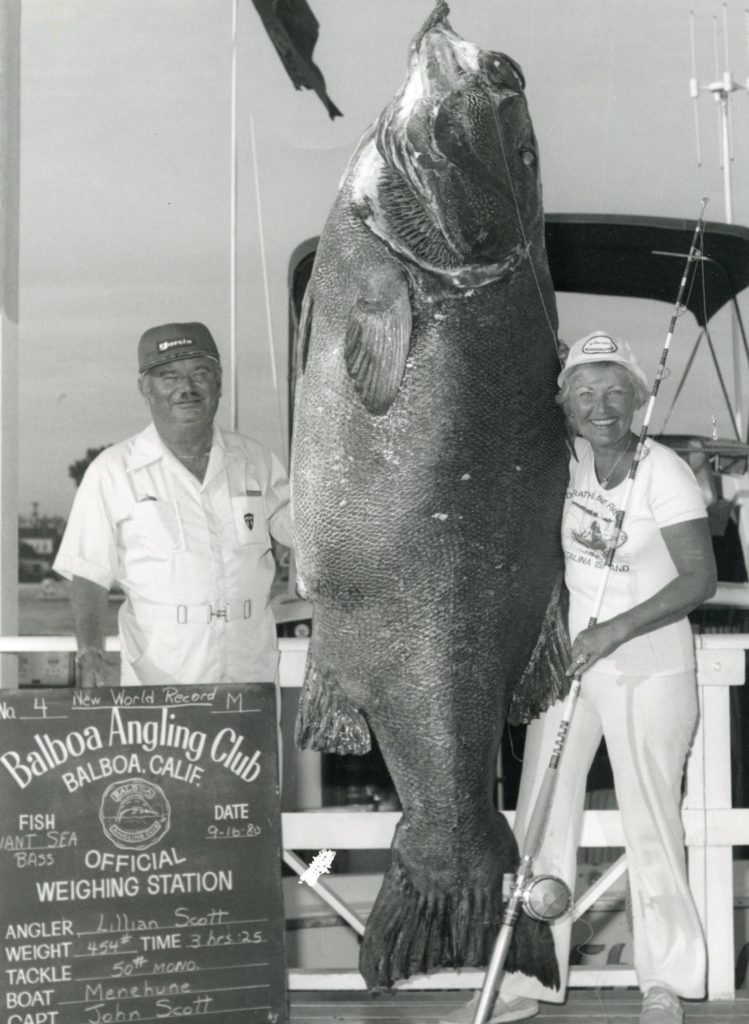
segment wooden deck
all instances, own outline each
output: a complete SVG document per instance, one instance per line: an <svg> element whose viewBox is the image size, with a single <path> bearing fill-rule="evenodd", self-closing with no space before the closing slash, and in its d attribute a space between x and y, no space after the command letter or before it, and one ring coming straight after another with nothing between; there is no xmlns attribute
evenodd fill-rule
<svg viewBox="0 0 749 1024"><path fill-rule="evenodd" d="M372 997L364 993L340 992L291 992L289 1024L411 1024L438 1024L441 1014L464 1003L469 995L464 992L400 992ZM541 1024L637 1024L641 1006L641 995L637 990L571 990L565 1004L541 1004L538 1015L530 1019ZM733 1001L685 1002L685 1024L745 1024L749 1019L749 992L741 990Z"/></svg>

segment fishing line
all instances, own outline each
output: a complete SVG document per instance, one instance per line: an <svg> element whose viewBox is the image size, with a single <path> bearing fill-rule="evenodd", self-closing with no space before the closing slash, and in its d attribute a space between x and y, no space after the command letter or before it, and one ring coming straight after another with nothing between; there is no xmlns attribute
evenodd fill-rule
<svg viewBox="0 0 749 1024"><path fill-rule="evenodd" d="M511 727L506 730L512 757L518 764L522 764L523 760L523 757L519 756L515 748L515 742L512 728Z"/></svg>
<svg viewBox="0 0 749 1024"><path fill-rule="evenodd" d="M269 276L267 262L267 251L264 232L263 213L254 118L252 114L249 119L254 186L256 205L259 247L269 355L269 362L271 373L273 391L276 401L276 409L278 416L281 442L284 450L288 447L285 437L286 430L281 408L271 306Z"/></svg>
<svg viewBox="0 0 749 1024"><path fill-rule="evenodd" d="M711 420L711 436L713 441L718 441L717 430L717 421L715 395L715 372L711 361L708 361L708 380L710 416ZM706 289L705 266L704 261L700 261L701 287L702 313L703 322L707 325L707 304ZM700 243L700 248L704 250L703 242L701 238ZM710 338L706 326L705 331L706 337Z"/></svg>
<svg viewBox="0 0 749 1024"><path fill-rule="evenodd" d="M510 192L515 209L522 239L525 253L529 263L540 301L554 344L561 367L563 361L561 355L556 331L553 327L533 261L530 254L531 246L526 233L519 204L513 182L505 149L499 113L499 104L492 107L501 152L510 188Z"/></svg>
<svg viewBox="0 0 749 1024"><path fill-rule="evenodd" d="M716 407L716 384L719 385L724 401L729 412L729 418L737 440L741 440L740 433L733 415L727 387L720 366L708 323L705 264L713 260L700 254L699 261L700 284L701 290L702 326L697 337L668 410L664 418L660 433L665 433L667 427L695 361L700 343L704 337L709 353L707 366L710 416L710 434L713 441L718 441L718 433ZM703 249L704 228L700 240L700 249Z"/></svg>
<svg viewBox="0 0 749 1024"><path fill-rule="evenodd" d="M513 880L472 1023L484 1024L488 1018L521 910L528 902L534 881L533 864L541 848L558 776L558 767L566 743L579 694L586 658L576 660L569 692L566 698L549 762L539 787L526 830L519 865ZM675 304L627 480L621 506L617 511L613 530L606 554L593 610L587 629L595 625L600 614L607 584L628 508L638 468L645 454L645 442L660 385L665 376L665 366L677 320L685 308L683 304L692 265L701 254L697 246L701 233L703 217L707 199L703 198L698 219L682 276Z"/></svg>
<svg viewBox="0 0 749 1024"><path fill-rule="evenodd" d="M588 934L579 938L572 949L579 955L581 959L586 956L591 955L584 952L584 948L595 935L595 930L591 922L581 919L579 921L580 926L588 930Z"/></svg>
<svg viewBox="0 0 749 1024"><path fill-rule="evenodd" d="M713 441L717 441L717 422L715 398L715 376L713 367L711 361L708 361L708 378L709 404L711 424L711 436ZM704 265L702 260L700 264L701 284L701 295L702 317L703 321L707 326L707 310L706 283ZM701 238L700 244L700 248L704 249Z"/></svg>

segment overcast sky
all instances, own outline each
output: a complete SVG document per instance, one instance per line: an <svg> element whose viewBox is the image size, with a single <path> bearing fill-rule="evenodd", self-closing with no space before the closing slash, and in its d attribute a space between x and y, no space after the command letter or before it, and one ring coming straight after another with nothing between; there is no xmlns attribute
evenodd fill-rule
<svg viewBox="0 0 749 1024"><path fill-rule="evenodd" d="M66 468L89 448L124 438L146 424L146 411L136 389L135 345L142 330L161 321L199 319L209 324L226 359L229 355L232 0L24 0L22 32L20 511L66 514L75 488ZM724 69L721 2L701 0L452 0L452 23L457 32L487 48L504 50L522 64L540 148L546 212L630 213L696 219L701 195L709 196L708 219L725 219L715 104L707 94L699 102L702 166L697 165L691 75L689 10L696 10L697 75L705 85L714 79L713 22L718 17L721 74ZM430 0L309 0L321 24L316 59L327 80L330 96L346 115L332 123L314 93L294 90L247 0L240 0L238 291L239 426L286 455L287 270L294 247L320 231L350 151L402 81L409 40L433 5ZM560 298L561 336L571 339L596 326L648 335L645 362L655 366L672 311L664 304L633 316L619 304ZM749 96L738 90L732 100L734 132L734 222L749 225ZM709 434L712 412L726 425L707 358L693 370L694 389L669 426ZM734 78L746 86L749 69L743 3L728 0L729 59ZM679 326L682 353L691 349L696 331L687 323Z"/></svg>

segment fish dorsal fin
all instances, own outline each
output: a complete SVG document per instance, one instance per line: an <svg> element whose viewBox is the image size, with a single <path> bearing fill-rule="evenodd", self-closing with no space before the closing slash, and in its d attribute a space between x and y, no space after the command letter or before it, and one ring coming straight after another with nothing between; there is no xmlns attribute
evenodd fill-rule
<svg viewBox="0 0 749 1024"><path fill-rule="evenodd" d="M408 282L405 274L397 264L389 262L369 272L367 279L351 311L345 342L345 360L347 369L355 388L367 410L374 415L384 415L394 400L402 381L409 349L412 321Z"/></svg>

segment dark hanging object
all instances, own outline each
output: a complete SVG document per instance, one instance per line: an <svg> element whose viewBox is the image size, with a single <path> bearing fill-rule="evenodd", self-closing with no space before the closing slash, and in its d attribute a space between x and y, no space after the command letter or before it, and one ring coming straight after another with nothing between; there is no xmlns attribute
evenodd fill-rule
<svg viewBox="0 0 749 1024"><path fill-rule="evenodd" d="M328 96L323 75L312 59L313 50L317 41L319 24L306 0L252 0L290 78L297 89L306 88L314 90L325 105L331 119L343 115Z"/></svg>

